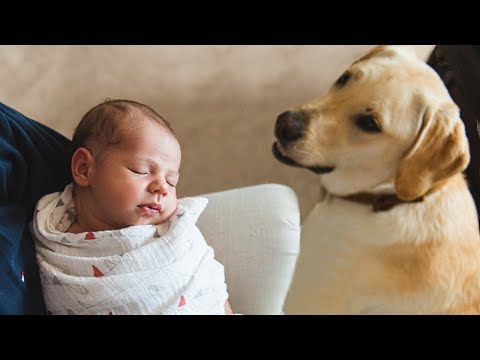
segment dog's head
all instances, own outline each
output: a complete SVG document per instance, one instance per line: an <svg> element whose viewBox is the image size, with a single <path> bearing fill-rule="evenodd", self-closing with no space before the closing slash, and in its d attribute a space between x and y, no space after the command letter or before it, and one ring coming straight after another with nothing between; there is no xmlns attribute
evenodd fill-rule
<svg viewBox="0 0 480 360"><path fill-rule="evenodd" d="M463 123L460 119L458 109L440 78L425 62L419 59L411 48L400 46L378 46L354 62L338 79L324 96L291 109L279 115L275 125L275 135L277 139L272 150L277 159L289 165L307 168L321 175L321 183L331 194L346 195L358 192L373 191L386 184L392 184L399 199L407 201L420 197L449 177L465 169L469 161L469 151Z"/></svg>

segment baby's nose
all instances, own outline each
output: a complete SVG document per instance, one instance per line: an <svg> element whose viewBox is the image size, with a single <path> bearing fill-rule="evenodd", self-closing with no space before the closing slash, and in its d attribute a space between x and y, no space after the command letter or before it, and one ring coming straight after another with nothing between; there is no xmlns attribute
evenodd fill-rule
<svg viewBox="0 0 480 360"><path fill-rule="evenodd" d="M164 184L160 181L152 181L149 185L148 187L148 191L151 193L159 193L163 195L165 195L167 192L167 186L169 185Z"/></svg>

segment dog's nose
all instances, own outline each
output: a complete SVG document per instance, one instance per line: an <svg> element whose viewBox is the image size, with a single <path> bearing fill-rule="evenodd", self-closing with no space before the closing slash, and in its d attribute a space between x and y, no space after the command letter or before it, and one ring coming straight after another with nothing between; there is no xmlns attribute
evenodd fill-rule
<svg viewBox="0 0 480 360"><path fill-rule="evenodd" d="M305 115L298 111L286 111L278 116L276 121L275 128L275 135L282 145L286 145L287 143L292 142L299 139L303 134L305 129L306 117Z"/></svg>

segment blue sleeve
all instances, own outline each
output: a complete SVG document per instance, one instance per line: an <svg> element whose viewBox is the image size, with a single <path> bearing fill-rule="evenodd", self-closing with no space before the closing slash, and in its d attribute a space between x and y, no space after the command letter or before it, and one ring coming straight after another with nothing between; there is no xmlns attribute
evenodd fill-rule
<svg viewBox="0 0 480 360"><path fill-rule="evenodd" d="M70 169L68 155L70 141L59 133L25 116L0 102L0 275L0 314L44 314L44 306L35 258L34 246L28 230L28 224L31 220L36 202L45 194L61 190L70 181Z"/></svg>

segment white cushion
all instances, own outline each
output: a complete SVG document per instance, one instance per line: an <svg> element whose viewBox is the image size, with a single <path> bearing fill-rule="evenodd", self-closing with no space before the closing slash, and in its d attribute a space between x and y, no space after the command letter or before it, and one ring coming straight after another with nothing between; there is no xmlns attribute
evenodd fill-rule
<svg viewBox="0 0 480 360"><path fill-rule="evenodd" d="M284 302L293 276L300 245L300 213L297 196L293 190L285 185L273 184L264 184L202 195L209 199L208 206L198 220L198 224L208 243L215 249L215 257L224 265L230 301L234 312L245 314L282 314Z"/></svg>

